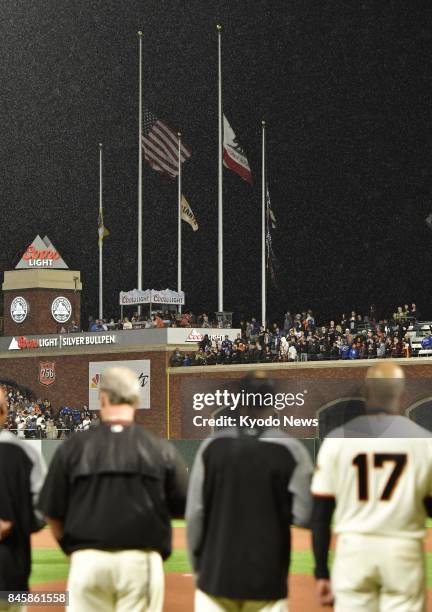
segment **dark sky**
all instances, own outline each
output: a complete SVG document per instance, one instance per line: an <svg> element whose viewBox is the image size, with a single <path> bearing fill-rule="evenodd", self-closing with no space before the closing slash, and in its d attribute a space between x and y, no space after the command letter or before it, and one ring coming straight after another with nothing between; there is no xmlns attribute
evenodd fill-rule
<svg viewBox="0 0 432 612"><path fill-rule="evenodd" d="M71 268L82 270L84 315L97 312L98 141L105 144L104 213L111 236L105 241L106 315L118 315L118 292L136 287L137 215L137 29L144 30L144 104L176 131L180 129L194 156L184 165L183 188L201 226L196 234L184 223L184 287L188 304L196 311L217 309L217 21L223 24L224 110L248 156L256 181L253 188L227 169L224 173L225 255L225 309L260 312L260 119L268 121L268 170L271 199L279 223L273 242L279 260L278 287L269 289L269 314L310 307L326 317L354 307L365 311L372 302L384 313L402 301L415 300L424 314L432 317L432 234L423 221L431 209L432 140L431 121L432 37L431 2L270 1L134 0L66 1L3 0L0 7L0 149L1 163L0 200L2 208L0 269L12 269L19 253L38 233L49 236ZM144 166L144 287L176 287L176 183Z"/></svg>

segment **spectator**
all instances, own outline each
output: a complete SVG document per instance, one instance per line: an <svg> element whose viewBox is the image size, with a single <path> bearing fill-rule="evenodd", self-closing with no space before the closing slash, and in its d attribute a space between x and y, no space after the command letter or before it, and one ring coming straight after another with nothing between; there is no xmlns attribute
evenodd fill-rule
<svg viewBox="0 0 432 612"><path fill-rule="evenodd" d="M207 363L207 362L205 354L203 348L199 348L199 349L195 356L195 365L199 365L199 366L208 364Z"/></svg>
<svg viewBox="0 0 432 612"><path fill-rule="evenodd" d="M157 313L154 319L155 326L158 328L164 328L165 326L165 324L162 318L161 317L160 313Z"/></svg>
<svg viewBox="0 0 432 612"><path fill-rule="evenodd" d="M233 345L232 341L230 340L228 335L225 335L224 339L221 344L221 348L225 353L230 352L231 352Z"/></svg>
<svg viewBox="0 0 432 612"><path fill-rule="evenodd" d="M102 329L101 321L98 319L97 319L91 323L89 330L91 332L97 332L102 331L103 327Z"/></svg>
<svg viewBox="0 0 432 612"><path fill-rule="evenodd" d="M170 358L170 366L172 367L176 367L181 366L183 362L183 358L178 348L176 348Z"/></svg>
<svg viewBox="0 0 432 612"><path fill-rule="evenodd" d="M47 423L46 434L46 438L50 440L56 440L58 437L58 431L56 426L53 420L49 419Z"/></svg>
<svg viewBox="0 0 432 612"><path fill-rule="evenodd" d="M272 354L270 346L267 344L266 343L265 347L262 361L265 363L269 363L273 361L273 354Z"/></svg>
<svg viewBox="0 0 432 612"><path fill-rule="evenodd" d="M182 315L180 323L180 327L186 328L191 326L191 317L189 312L187 312Z"/></svg>
<svg viewBox="0 0 432 612"><path fill-rule="evenodd" d="M281 361L287 361L288 359L288 355L289 347L288 342L285 336L282 336L281 338L279 352L279 357Z"/></svg>
<svg viewBox="0 0 432 612"><path fill-rule="evenodd" d="M289 331L292 327L293 323L293 319L289 310L285 313L284 320L283 330L286 336L287 334L288 336Z"/></svg>
<svg viewBox="0 0 432 612"><path fill-rule="evenodd" d="M292 341L289 345L288 350L288 361L292 362L297 361L297 349L295 344L296 343Z"/></svg>
<svg viewBox="0 0 432 612"><path fill-rule="evenodd" d="M17 426L17 434L18 438L23 439L25 439L25 435L26 423L24 419L22 418L20 418L18 423Z"/></svg>

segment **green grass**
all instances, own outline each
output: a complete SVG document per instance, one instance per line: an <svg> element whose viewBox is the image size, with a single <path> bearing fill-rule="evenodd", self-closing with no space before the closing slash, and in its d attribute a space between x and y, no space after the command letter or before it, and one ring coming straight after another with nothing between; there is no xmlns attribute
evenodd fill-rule
<svg viewBox="0 0 432 612"><path fill-rule="evenodd" d="M59 548L38 548L32 550L32 571L30 579L30 584L32 585L65 579L67 577L69 565L69 560Z"/></svg>
<svg viewBox="0 0 432 612"><path fill-rule="evenodd" d="M32 585L66 579L68 571L69 563L67 558L59 549L45 548L41 548L33 550L33 564L30 582ZM293 551L291 557L290 574L313 575L313 559L311 551ZM181 573L181 574L192 573L188 560L186 551L182 550L175 550L171 556L164 564L166 573ZM428 587L432 589L432 553L426 553L427 567Z"/></svg>
<svg viewBox="0 0 432 612"><path fill-rule="evenodd" d="M33 584L38 584L65 579L67 576L69 564L67 557L58 549L46 548L38 548L33 551L33 567L30 582ZM290 573L304 575L313 575L313 559L311 551L292 551L291 560ZM184 550L175 550L171 556L164 564L166 573L191 573L191 570L186 551ZM426 557L427 561L428 588L432 588L432 553L427 553Z"/></svg>
<svg viewBox="0 0 432 612"><path fill-rule="evenodd" d="M69 567L69 560L61 550L53 548L38 548L33 550L33 556L32 571L30 581L31 585L66 579ZM174 550L169 559L164 563L165 573L191 573L191 569L188 560L186 551L182 550Z"/></svg>
<svg viewBox="0 0 432 612"><path fill-rule="evenodd" d="M32 573L30 579L32 585L66 579L69 566L68 558L58 548L37 548L33 550L33 556ZM290 573L304 575L312 575L314 566L312 552L308 551L292 551L291 560ZM170 558L164 563L165 573L179 573L184 574L191 573L191 568L188 559L186 550L174 550ZM428 587L432 589L432 553L427 553L426 558L428 583ZM173 526L183 526L185 521L175 521Z"/></svg>
<svg viewBox="0 0 432 612"><path fill-rule="evenodd" d="M184 550L174 550L172 554L168 560L164 562L164 567L165 573L192 573L192 571L188 559L187 552Z"/></svg>

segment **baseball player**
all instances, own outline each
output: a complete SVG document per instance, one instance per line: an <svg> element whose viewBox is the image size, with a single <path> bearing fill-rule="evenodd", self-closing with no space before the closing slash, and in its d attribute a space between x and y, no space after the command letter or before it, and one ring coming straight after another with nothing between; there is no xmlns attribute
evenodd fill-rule
<svg viewBox="0 0 432 612"><path fill-rule="evenodd" d="M11 433L3 429L7 420L9 408L6 391L0 386L0 463L1 467L0 476L0 611L21 610L21 606L14 606L9 603L7 593L15 591L27 591L29 587L28 581L31 569L31 550L30 537L31 533L40 530L44 524L42 517L36 509L37 500L44 481L46 470L44 461L34 448L21 441Z"/></svg>
<svg viewBox="0 0 432 612"><path fill-rule="evenodd" d="M163 607L164 579L162 560L171 554L171 516L183 516L186 497L187 477L186 468L171 445L134 423L135 413L139 400L140 388L136 374L127 368L118 366L107 369L102 374L100 382L100 408L101 424L69 438L60 446L53 459L40 499L40 506L56 538L65 552L72 556L68 584L70 612L161 612Z"/></svg>
<svg viewBox="0 0 432 612"><path fill-rule="evenodd" d="M366 414L358 417L332 432L324 442L319 452L312 487L314 498L313 527L313 545L316 564L317 594L320 605L330 605L335 599L335 612L423 612L425 608L425 578L423 542L427 514L432 515L432 440L431 433L399 414L401 395L404 389L404 372L397 364L386 362L368 369L366 380L367 399ZM334 510L334 531L338 534L331 585L329 579L327 560L330 537L330 526Z"/></svg>
<svg viewBox="0 0 432 612"><path fill-rule="evenodd" d="M297 440L272 427L235 427L221 431L201 445L194 462L188 493L186 517L189 554L196 577L195 612L228 612L232 611L257 612L283 612L287 610L287 580L290 558L290 523L309 528L312 505L310 486L312 463L305 447ZM256 395L272 392L272 385L258 377L245 379L246 390ZM264 418L272 415L273 407L249 407L241 407L241 413Z"/></svg>

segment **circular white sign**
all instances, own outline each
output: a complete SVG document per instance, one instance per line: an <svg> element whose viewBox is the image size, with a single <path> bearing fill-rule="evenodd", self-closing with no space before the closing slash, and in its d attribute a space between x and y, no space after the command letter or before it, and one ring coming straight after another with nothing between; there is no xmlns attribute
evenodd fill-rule
<svg viewBox="0 0 432 612"><path fill-rule="evenodd" d="M29 309L28 302L21 296L17 296L19 297L14 298L11 304L10 309L11 317L14 322L18 324L23 322L27 317Z"/></svg>
<svg viewBox="0 0 432 612"><path fill-rule="evenodd" d="M63 323L67 322L70 318L72 313L72 306L70 301L65 297L61 296L54 299L51 306L51 312L54 319L59 323Z"/></svg>

